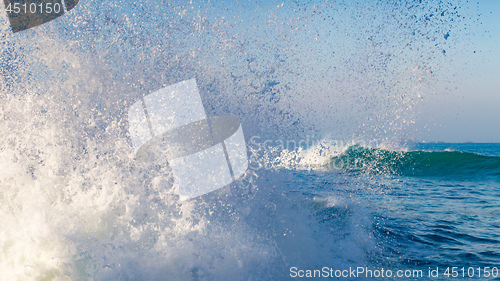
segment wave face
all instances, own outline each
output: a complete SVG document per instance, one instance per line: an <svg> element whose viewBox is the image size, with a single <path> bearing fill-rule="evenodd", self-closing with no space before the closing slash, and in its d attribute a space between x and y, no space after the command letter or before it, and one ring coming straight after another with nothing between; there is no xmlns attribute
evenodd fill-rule
<svg viewBox="0 0 500 281"><path fill-rule="evenodd" d="M500 157L496 156L486 156L471 152L455 151L396 151L379 148L371 148L358 145L354 145L348 147L344 152L337 156L333 157L327 165L329 167L351 172L382 174L389 174L424 177L482 177L486 176L490 177L500 177Z"/></svg>

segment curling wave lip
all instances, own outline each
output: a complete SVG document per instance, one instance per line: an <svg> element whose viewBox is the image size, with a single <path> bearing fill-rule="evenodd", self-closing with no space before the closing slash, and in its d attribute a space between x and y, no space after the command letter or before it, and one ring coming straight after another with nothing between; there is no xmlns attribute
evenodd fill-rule
<svg viewBox="0 0 500 281"><path fill-rule="evenodd" d="M164 159L168 160L178 187L180 199L185 200L197 197L225 186L242 176L248 168L247 150L241 125L237 118L228 116L217 116L207 117L198 90L195 78L166 87L146 96L132 105L128 112L129 124L129 130L137 159L144 161L160 161Z"/></svg>

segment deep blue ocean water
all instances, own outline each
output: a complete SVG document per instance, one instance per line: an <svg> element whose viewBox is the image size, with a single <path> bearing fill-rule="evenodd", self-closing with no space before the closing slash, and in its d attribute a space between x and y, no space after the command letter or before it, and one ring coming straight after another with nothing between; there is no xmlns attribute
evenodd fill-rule
<svg viewBox="0 0 500 281"><path fill-rule="evenodd" d="M297 178L309 178L314 184L308 183L309 188L302 190L313 201L328 200L334 202L317 205L317 217L325 223L331 225L332 231L347 220L351 216L357 216L360 208L364 215L355 219L367 229L373 248L367 258L367 263L376 268L417 269L427 273L429 269L439 267L442 271L439 280L446 280L445 269L455 267L459 270L465 269L465 277L486 280L499 280L479 276L479 268L500 266L500 144L446 143L411 143L403 150L374 149L358 146L352 146L333 160L339 163L340 159L350 164L342 167L343 171L338 174L338 169L330 171L298 173ZM341 195L340 200L329 197ZM332 239L340 238L333 234ZM341 250L349 252L349 248ZM460 271L459 278L464 273Z"/></svg>
<svg viewBox="0 0 500 281"><path fill-rule="evenodd" d="M455 159L446 160L447 166L433 161L428 170L435 169L430 175L420 174L416 176L396 176L385 199L376 205L377 221L382 222L379 229L381 237L390 240L388 249L391 256L405 264L417 267L433 266L448 267L454 266L461 267L497 267L500 260L500 220L500 207L498 203L500 198L500 144L416 144L415 148L436 153L454 154Z"/></svg>

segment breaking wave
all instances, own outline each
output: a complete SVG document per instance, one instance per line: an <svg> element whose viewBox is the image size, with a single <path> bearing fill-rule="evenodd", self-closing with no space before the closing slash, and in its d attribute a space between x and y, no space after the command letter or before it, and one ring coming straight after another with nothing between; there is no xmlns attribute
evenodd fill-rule
<svg viewBox="0 0 500 281"><path fill-rule="evenodd" d="M393 174L411 176L428 177L454 176L469 177L500 176L500 157L496 156L487 156L469 152L455 151L399 151L380 148L371 148L358 145L354 145L348 147L344 152L332 158L325 166L353 172L380 174Z"/></svg>

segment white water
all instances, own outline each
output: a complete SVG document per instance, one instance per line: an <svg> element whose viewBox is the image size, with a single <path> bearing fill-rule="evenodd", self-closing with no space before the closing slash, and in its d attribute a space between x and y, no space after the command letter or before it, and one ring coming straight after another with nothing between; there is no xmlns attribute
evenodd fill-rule
<svg viewBox="0 0 500 281"><path fill-rule="evenodd" d="M346 229L335 229L340 233L351 233L351 228L362 228L352 238L332 239L331 230L321 225L313 218L307 201L288 192L296 187L290 175L271 172L250 172L241 183L193 201L179 202L168 165L152 165L135 161L126 130L126 124L117 105L125 112L126 95L116 95L116 88L107 93L103 88L110 76L85 55L50 47L61 43L55 40L39 37L40 51L28 44L33 52L19 59L18 66L37 56L38 61L29 63L31 68L17 70L14 77L4 77L1 113L3 117L1 135L0 166L0 243L2 250L0 257L1 280L229 280L265 279L269 276L282 276L288 273L288 266L295 264L314 266L321 263L339 265L362 261L371 242L355 217L346 221ZM70 64L71 77L63 70L65 64ZM38 72L34 77L29 74L34 67Z"/></svg>

